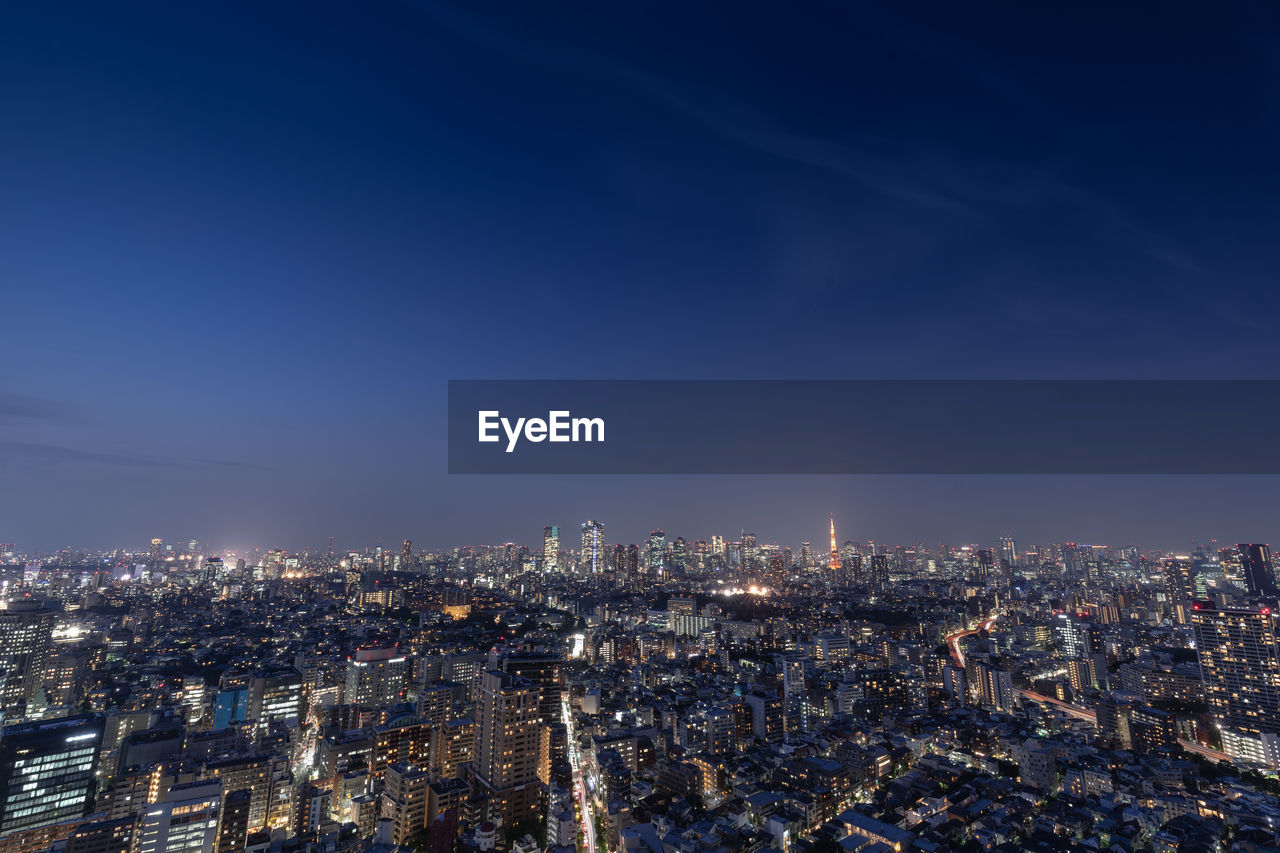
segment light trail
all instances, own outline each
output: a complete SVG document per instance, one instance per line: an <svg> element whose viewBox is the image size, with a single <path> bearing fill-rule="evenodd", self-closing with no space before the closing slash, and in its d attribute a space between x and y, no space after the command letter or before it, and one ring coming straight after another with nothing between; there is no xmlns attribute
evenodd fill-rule
<svg viewBox="0 0 1280 853"><path fill-rule="evenodd" d="M958 632L947 637L946 642L950 650L951 656L958 667L963 668L965 664L964 655L959 643L965 638L977 634L984 630L989 631L992 625L997 621L997 617L993 616L982 623L976 628Z"/></svg>
<svg viewBox="0 0 1280 853"><path fill-rule="evenodd" d="M586 843L585 853L596 853L596 846L594 812L587 793L586 782L581 765L576 736L574 730L572 717L567 699L562 701L562 709L568 737L568 751L583 819L583 826Z"/></svg>
<svg viewBox="0 0 1280 853"><path fill-rule="evenodd" d="M1097 717L1096 712L1082 706L1076 705L1032 691L1019 688L1015 691L1020 695L1038 703L1051 705L1075 717L1097 725ZM1186 751L1200 755L1221 763L1232 763L1232 758L1226 753L1203 745L1196 742L1180 738L1177 743Z"/></svg>

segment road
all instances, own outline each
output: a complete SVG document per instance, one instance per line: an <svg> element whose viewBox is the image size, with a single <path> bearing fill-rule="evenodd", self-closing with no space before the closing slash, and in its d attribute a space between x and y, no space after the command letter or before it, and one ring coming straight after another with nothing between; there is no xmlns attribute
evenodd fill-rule
<svg viewBox="0 0 1280 853"><path fill-rule="evenodd" d="M963 639L985 630L989 631L992 625L998 620L993 616L982 623L976 628L958 632L947 637L946 642L950 649L951 657L958 667L963 668L965 664L963 652L960 644Z"/></svg>
<svg viewBox="0 0 1280 853"><path fill-rule="evenodd" d="M592 802L588 795L572 716L567 699L562 704L564 721L567 729L569 760L572 768L575 791L581 810L584 835L586 840L585 853L596 853L595 822Z"/></svg>
<svg viewBox="0 0 1280 853"><path fill-rule="evenodd" d="M1066 702L1050 696L1019 688L1015 691L1021 696L1032 701L1053 706L1076 718L1086 721L1096 726L1097 722L1096 712L1088 708ZM996 620L995 616L983 622L979 627L955 633L945 639L950 650L951 656L956 665L963 668L964 658L961 642L966 638L985 630L989 630ZM1197 754L1218 762L1231 763L1231 757L1225 753L1186 739L1179 739L1178 743L1186 751Z"/></svg>
<svg viewBox="0 0 1280 853"><path fill-rule="evenodd" d="M1047 704L1059 709L1074 717L1097 725L1096 712L1082 706L1076 705L1032 691L1018 688L1016 692L1021 696L1041 704ZM1218 762L1232 763L1231 757L1225 753L1186 739L1179 739L1178 744L1186 751L1197 754Z"/></svg>

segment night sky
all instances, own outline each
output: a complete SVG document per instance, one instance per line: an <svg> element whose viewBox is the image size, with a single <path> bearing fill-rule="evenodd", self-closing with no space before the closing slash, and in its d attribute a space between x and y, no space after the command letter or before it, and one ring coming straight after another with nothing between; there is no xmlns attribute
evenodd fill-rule
<svg viewBox="0 0 1280 853"><path fill-rule="evenodd" d="M517 540L537 547L543 524L603 520L609 541L637 541L654 525L691 538L755 530L764 542L822 541L832 511L844 536L890 541L1078 540L1183 547L1191 540L1274 541L1280 533L1278 478L950 477L450 477L444 473L445 380L458 378L1280 378L1277 276L1280 258L1280 20L1274 4L928 4L900 11L848 3L356 4L351 3L10 4L0 24L0 539L28 550L198 538L223 547L392 544L407 536L426 546ZM1235 417L1238 400L1188 400Z"/></svg>

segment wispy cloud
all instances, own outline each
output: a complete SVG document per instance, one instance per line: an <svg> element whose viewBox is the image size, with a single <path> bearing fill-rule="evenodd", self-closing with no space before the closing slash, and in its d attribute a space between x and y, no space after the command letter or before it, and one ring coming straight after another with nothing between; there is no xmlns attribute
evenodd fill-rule
<svg viewBox="0 0 1280 853"><path fill-rule="evenodd" d="M196 469L212 467L229 467L260 471L271 470L266 466L245 461L209 459L180 459L87 450L59 445L21 441L0 441L0 458L102 465L131 468L158 469Z"/></svg>
<svg viewBox="0 0 1280 853"><path fill-rule="evenodd" d="M17 422L38 422L67 424L84 423L83 415L73 407L54 401L18 393L0 390L0 421Z"/></svg>
<svg viewBox="0 0 1280 853"><path fill-rule="evenodd" d="M1015 167L1003 162L967 162L950 155L928 159L924 152L901 149L891 156L845 140L833 140L787 129L728 93L672 80L607 55L563 41L551 44L505 26L501 21L447 3L423 2L417 7L434 21L486 47L533 62L598 78L608 79L715 136L760 153L820 170L885 198L976 220L1018 216L1028 209L1070 208L1092 218L1104 236L1170 271L1199 274L1209 272L1171 239L1106 197L1061 178L1052 165ZM940 73L962 75L993 95L1025 111L1052 118L1057 108L1015 76L947 39L935 38L914 46L892 22L880 21L874 25L881 35L902 43L914 55L938 64Z"/></svg>

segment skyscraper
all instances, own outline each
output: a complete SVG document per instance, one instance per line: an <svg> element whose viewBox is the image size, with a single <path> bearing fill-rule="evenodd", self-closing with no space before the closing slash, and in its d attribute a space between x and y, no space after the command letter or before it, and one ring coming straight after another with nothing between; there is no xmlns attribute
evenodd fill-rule
<svg viewBox="0 0 1280 853"><path fill-rule="evenodd" d="M489 669L482 674L478 707L478 732L474 769L476 794L488 799L490 816L501 817L503 826L514 826L529 818L536 817L541 799L541 785L538 778L542 736L542 720L540 712L541 690L536 683L520 676Z"/></svg>
<svg viewBox="0 0 1280 853"><path fill-rule="evenodd" d="M9 726L0 729L0 835L18 830L81 817L87 814L94 798L95 770L104 732L104 720L101 715L91 714Z"/></svg>
<svg viewBox="0 0 1280 853"><path fill-rule="evenodd" d="M1193 605L1191 619L1194 629L1206 700L1211 714L1221 726L1256 736L1280 731L1280 652L1277 648L1276 617L1269 608L1251 609L1227 609L1215 607L1211 602L1201 601Z"/></svg>
<svg viewBox="0 0 1280 853"><path fill-rule="evenodd" d="M581 525L581 563L588 574L597 574L604 570L604 525L598 521L588 520Z"/></svg>
<svg viewBox="0 0 1280 853"><path fill-rule="evenodd" d="M1167 558L1163 562L1166 590L1173 604L1181 604L1190 601L1196 597L1195 582L1195 567L1191 560L1184 558Z"/></svg>
<svg viewBox="0 0 1280 853"><path fill-rule="evenodd" d="M45 664L52 647L52 633L56 612L40 600L30 599L17 599L8 602L7 607L0 610L0 679L4 680L0 695L0 708L6 716L21 710L34 699L42 686Z"/></svg>
<svg viewBox="0 0 1280 853"><path fill-rule="evenodd" d="M1237 544L1237 548L1240 556L1240 564L1248 592L1253 595L1272 597L1280 596L1280 587L1277 583L1276 577L1269 550L1269 546L1265 544Z"/></svg>
<svg viewBox="0 0 1280 853"><path fill-rule="evenodd" d="M558 656L535 653L515 653L504 657L501 663L504 672L527 679L535 685L538 691L538 711L543 734L541 741L539 761L539 778L544 782L549 782L551 768L568 762L567 731L562 719L562 707L564 686L562 669L564 664Z"/></svg>
<svg viewBox="0 0 1280 853"><path fill-rule="evenodd" d="M759 559L759 551L757 545L757 537L755 533L748 533L744 532L742 536L742 565L744 569L750 570L757 567Z"/></svg>
<svg viewBox="0 0 1280 853"><path fill-rule="evenodd" d="M889 568L888 555L884 554L875 554L870 557L869 568L870 573L869 582L872 586L883 587L889 583Z"/></svg>
<svg viewBox="0 0 1280 853"><path fill-rule="evenodd" d="M656 529L649 534L646 557L648 568L655 571L661 569L664 563L666 555L666 543L664 530Z"/></svg>
<svg viewBox="0 0 1280 853"><path fill-rule="evenodd" d="M1008 536L1002 536L999 543L1000 559L1005 566L1011 568L1017 565L1018 557L1017 548L1014 539Z"/></svg>
<svg viewBox="0 0 1280 853"><path fill-rule="evenodd" d="M554 571L559 569L559 555L560 547L558 526L552 525L544 527L543 554L543 566L545 571Z"/></svg>

